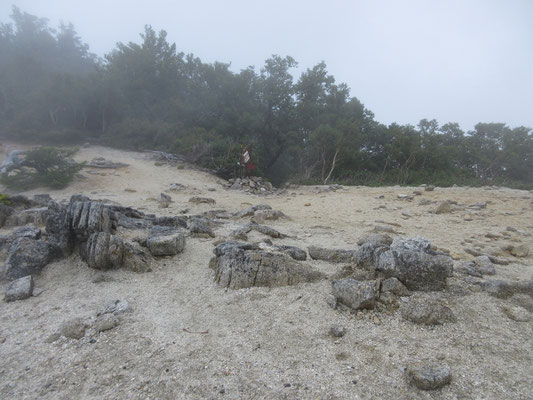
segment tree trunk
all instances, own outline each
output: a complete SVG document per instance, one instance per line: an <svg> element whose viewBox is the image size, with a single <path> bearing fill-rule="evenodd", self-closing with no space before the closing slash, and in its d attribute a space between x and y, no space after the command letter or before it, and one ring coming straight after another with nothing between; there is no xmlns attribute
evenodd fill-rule
<svg viewBox="0 0 533 400"><path fill-rule="evenodd" d="M334 171L335 166L336 162L336 159L338 155L339 151L339 149L337 148L334 155L329 173L328 174L324 181L324 184L327 184L327 182L331 176L333 171Z"/></svg>

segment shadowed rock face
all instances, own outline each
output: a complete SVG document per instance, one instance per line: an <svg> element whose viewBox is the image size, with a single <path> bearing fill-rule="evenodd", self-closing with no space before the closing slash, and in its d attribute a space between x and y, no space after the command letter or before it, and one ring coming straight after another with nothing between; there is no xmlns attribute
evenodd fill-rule
<svg viewBox="0 0 533 400"><path fill-rule="evenodd" d="M14 280L22 277L40 272L47 264L56 259L61 255L60 249L55 245L42 241L30 239L31 238L21 237L14 242L10 248L6 262L6 278L9 280Z"/></svg>
<svg viewBox="0 0 533 400"><path fill-rule="evenodd" d="M309 266L298 262L285 254L256 250L246 250L247 246L241 246L237 243L229 244L224 242L215 249L216 258L214 262L215 280L219 285L233 289L247 288L254 286L264 286L271 287L293 285L303 282L311 282L325 278L325 275Z"/></svg>

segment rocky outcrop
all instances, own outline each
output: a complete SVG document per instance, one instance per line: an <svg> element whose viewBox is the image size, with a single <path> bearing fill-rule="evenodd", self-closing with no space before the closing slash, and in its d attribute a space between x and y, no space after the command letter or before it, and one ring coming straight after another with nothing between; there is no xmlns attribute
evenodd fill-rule
<svg viewBox="0 0 533 400"><path fill-rule="evenodd" d="M401 281L409 290L422 291L429 291L442 290L446 288L446 279L452 275L453 271L453 262L450 256L446 254L434 252L431 248L430 242L422 238L414 238L412 239L395 239L388 250L383 252L377 257L376 270L384 275L385 278L394 277Z"/></svg>
<svg viewBox="0 0 533 400"><path fill-rule="evenodd" d="M80 254L90 267L99 270L105 270L124 267L136 272L145 272L150 271L150 258L142 248L137 244L128 242L115 235L103 232L92 233L84 248L80 249Z"/></svg>
<svg viewBox="0 0 533 400"><path fill-rule="evenodd" d="M287 255L276 252L257 250L257 246L232 242L225 242L215 248L215 258L211 264L215 272L215 280L219 285L233 289L247 288L254 286L264 286L271 287L293 285L303 282L312 282L326 277L322 273L307 265L299 263Z"/></svg>

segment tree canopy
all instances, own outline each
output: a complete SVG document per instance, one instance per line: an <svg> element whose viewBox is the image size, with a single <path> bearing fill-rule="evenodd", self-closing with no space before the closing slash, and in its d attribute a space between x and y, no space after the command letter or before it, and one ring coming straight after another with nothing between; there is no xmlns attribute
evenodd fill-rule
<svg viewBox="0 0 533 400"><path fill-rule="evenodd" d="M374 114L350 93L350 89L329 75L325 61L307 69L295 79L293 75L298 62L289 56L272 55L257 72L253 66L236 73L225 63L204 63L198 57L178 51L176 44L168 42L166 31L156 32L147 24L138 42L120 43L101 60L92 54L71 24L61 24L56 30L49 27L47 20L31 15L13 6L12 21L0 24L0 127L4 136L48 143L73 143L91 138L113 146L137 149L156 149L184 154L191 161L212 169L222 176L229 177L237 173L235 166L244 147L251 147L258 172L278 183L287 179L309 183L341 182L359 184L503 184L521 187L533 187L533 131L527 127L510 128L503 123L478 123L472 131L463 132L457 123L440 124L435 120L422 119L417 126L393 124L386 126L375 120Z"/></svg>

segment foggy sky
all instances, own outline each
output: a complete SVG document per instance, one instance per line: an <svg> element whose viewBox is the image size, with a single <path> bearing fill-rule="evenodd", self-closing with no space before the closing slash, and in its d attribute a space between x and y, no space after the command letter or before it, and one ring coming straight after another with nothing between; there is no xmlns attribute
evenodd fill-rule
<svg viewBox="0 0 533 400"><path fill-rule="evenodd" d="M300 64L293 74L296 80L301 72L323 60L338 83L345 82L351 89L351 93L375 113L376 120L383 123L417 124L421 118L437 119L441 125L447 122L458 122L464 130L470 130L477 122L504 122L513 127L523 125L533 128L533 0L383 0L272 0L265 2L246 0L200 0L196 2L163 0L140 1L122 0L0 0L0 22L8 22L12 4L29 13L48 18L53 28L61 21L73 23L78 33L93 53L102 56L112 50L117 42L140 42L145 23L157 30L166 29L169 42L175 42L179 51L193 53L205 62L228 62L235 73L251 65L258 70L272 54L291 55Z"/></svg>

